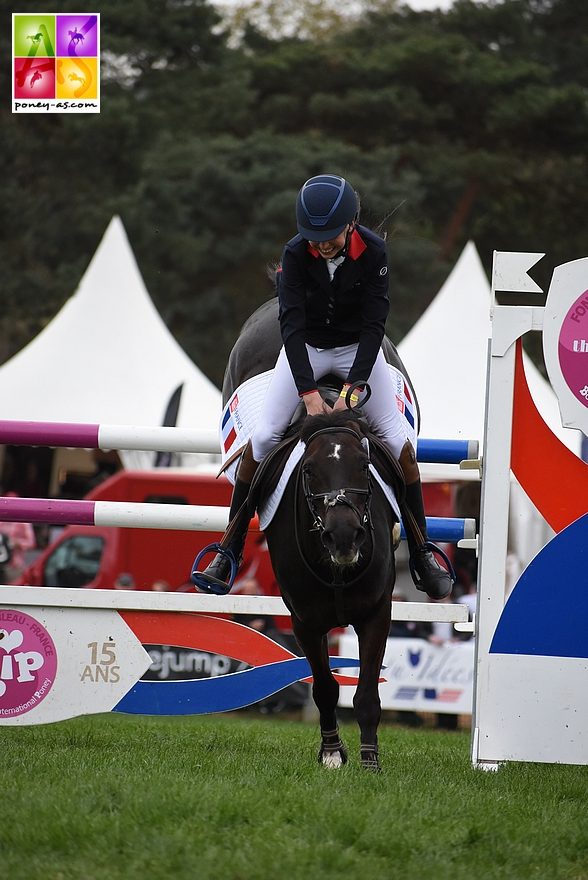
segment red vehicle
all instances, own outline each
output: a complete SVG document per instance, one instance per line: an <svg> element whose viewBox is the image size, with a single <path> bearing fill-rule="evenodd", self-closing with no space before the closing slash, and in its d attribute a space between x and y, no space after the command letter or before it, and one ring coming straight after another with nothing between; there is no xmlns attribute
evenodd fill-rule
<svg viewBox="0 0 588 880"><path fill-rule="evenodd" d="M114 589L116 578L122 573L131 574L136 589L150 590L155 580L165 580L172 590L193 590L189 580L191 566L197 552L207 544L220 539L221 533L71 525L67 527L37 558L22 574L17 583L38 586ZM87 496L88 500L120 501L229 506L232 487L225 477L161 469L153 471L121 471L103 482ZM239 576L254 575L265 594L279 595L264 537L251 528L245 548L244 563Z"/></svg>

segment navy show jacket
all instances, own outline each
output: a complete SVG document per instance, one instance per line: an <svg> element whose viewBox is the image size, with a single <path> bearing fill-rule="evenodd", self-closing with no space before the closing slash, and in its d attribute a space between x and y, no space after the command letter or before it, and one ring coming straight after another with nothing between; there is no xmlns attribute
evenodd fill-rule
<svg viewBox="0 0 588 880"><path fill-rule="evenodd" d="M387 250L384 240L364 226L358 226L352 231L344 261L336 270L331 282L325 258L300 235L295 236L285 246L277 279L280 327L287 358L300 395L316 389L317 385L304 344L319 348L333 348L359 342L357 353L346 381L352 383L368 379L383 339L386 319L389 311Z"/></svg>

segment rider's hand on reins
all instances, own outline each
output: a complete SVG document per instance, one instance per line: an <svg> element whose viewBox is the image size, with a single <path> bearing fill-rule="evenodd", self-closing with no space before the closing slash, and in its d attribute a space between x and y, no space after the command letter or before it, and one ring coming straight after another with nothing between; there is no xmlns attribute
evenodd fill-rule
<svg viewBox="0 0 588 880"><path fill-rule="evenodd" d="M371 390L368 384L356 382L352 386L348 383L344 383L339 397L336 401L333 407L333 411L340 411L348 409L352 410L358 407L360 392L364 392L363 404L368 400L371 395Z"/></svg>
<svg viewBox="0 0 588 880"><path fill-rule="evenodd" d="M303 400L306 407L307 415L311 416L318 415L325 413L330 413L332 410L330 406L325 402L318 391L315 391L304 395Z"/></svg>
<svg viewBox="0 0 588 880"><path fill-rule="evenodd" d="M348 409L345 399L341 397L338 397L333 407L333 411L340 411Z"/></svg>

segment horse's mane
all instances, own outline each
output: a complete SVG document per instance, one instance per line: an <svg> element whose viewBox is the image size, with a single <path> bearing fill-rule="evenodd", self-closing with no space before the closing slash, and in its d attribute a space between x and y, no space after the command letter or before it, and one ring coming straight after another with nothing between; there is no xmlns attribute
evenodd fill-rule
<svg viewBox="0 0 588 880"><path fill-rule="evenodd" d="M365 424L357 414L348 410L340 410L335 412L322 414L314 416L307 416L304 420L300 429L299 439L305 443L315 432L332 427L341 427L350 426L350 423L356 424L360 427L362 435L366 431Z"/></svg>

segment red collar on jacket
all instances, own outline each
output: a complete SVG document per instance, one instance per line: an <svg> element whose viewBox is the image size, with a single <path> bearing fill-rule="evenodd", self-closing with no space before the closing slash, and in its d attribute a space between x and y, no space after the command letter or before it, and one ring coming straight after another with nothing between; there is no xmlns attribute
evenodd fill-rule
<svg viewBox="0 0 588 880"><path fill-rule="evenodd" d="M354 229L351 234L347 250L346 256L348 256L353 260L357 260L367 248L367 246L357 229ZM308 252L315 258L321 257L321 253L308 242L307 248Z"/></svg>

